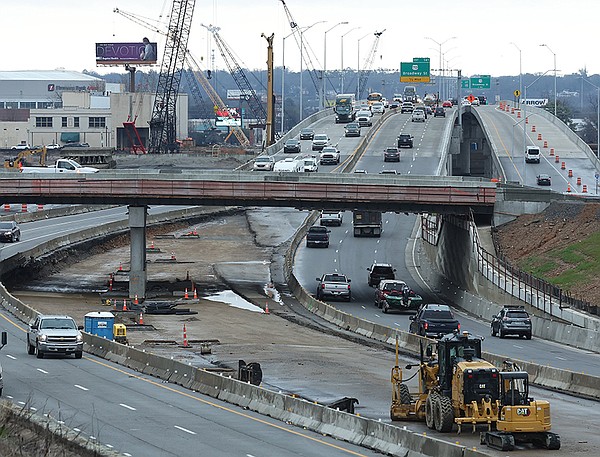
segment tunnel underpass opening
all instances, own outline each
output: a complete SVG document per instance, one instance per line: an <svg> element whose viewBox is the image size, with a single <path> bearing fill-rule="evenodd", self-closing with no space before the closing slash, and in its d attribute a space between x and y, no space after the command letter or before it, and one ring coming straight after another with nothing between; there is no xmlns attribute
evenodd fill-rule
<svg viewBox="0 0 600 457"><path fill-rule="evenodd" d="M470 107L465 107L462 116L462 124L456 119L450 147L451 172L452 176L467 176L487 178L493 178L500 174L496 170L493 155L487 135L485 131L482 127L477 116L471 111Z"/></svg>

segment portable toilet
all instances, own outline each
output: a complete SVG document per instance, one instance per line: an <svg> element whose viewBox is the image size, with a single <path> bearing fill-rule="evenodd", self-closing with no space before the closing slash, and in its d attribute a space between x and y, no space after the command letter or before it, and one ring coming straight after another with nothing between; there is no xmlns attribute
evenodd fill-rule
<svg viewBox="0 0 600 457"><path fill-rule="evenodd" d="M85 315L84 320L84 330L88 333L111 340L113 340L113 335L114 315L109 312L91 312Z"/></svg>

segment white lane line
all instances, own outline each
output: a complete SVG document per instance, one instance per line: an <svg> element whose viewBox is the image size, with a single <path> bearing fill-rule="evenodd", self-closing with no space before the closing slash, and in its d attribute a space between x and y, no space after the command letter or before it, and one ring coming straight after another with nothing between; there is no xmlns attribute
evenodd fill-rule
<svg viewBox="0 0 600 457"><path fill-rule="evenodd" d="M192 431L179 426L175 425L175 428L190 434L195 435L196 435L196 433Z"/></svg>
<svg viewBox="0 0 600 457"><path fill-rule="evenodd" d="M338 254L339 253L339 249L336 249L335 253Z"/></svg>
<svg viewBox="0 0 600 457"><path fill-rule="evenodd" d="M7 357L13 360L16 360L16 357L12 356L13 355L6 354Z"/></svg>
<svg viewBox="0 0 600 457"><path fill-rule="evenodd" d="M48 374L48 372L40 368L37 368L37 371L42 372L40 373Z"/></svg>
<svg viewBox="0 0 600 457"><path fill-rule="evenodd" d="M381 316L379 314L375 313L375 315L374 313L375 317L380 318Z"/></svg>
<svg viewBox="0 0 600 457"><path fill-rule="evenodd" d="M343 241L341 238L339 241L339 243L340 245ZM336 250L336 252L337 252L337 251Z"/></svg>
<svg viewBox="0 0 600 457"><path fill-rule="evenodd" d="M105 446L111 449L114 447L113 445L109 444L105 444Z"/></svg>
<svg viewBox="0 0 600 457"><path fill-rule="evenodd" d="M366 310L366 307L363 305L361 305L361 308L365 310Z"/></svg>
<svg viewBox="0 0 600 457"><path fill-rule="evenodd" d="M377 250L376 251L375 249L374 254L377 254Z"/></svg>
<svg viewBox="0 0 600 457"><path fill-rule="evenodd" d="M81 430L77 428L73 428L74 431L77 432L81 432Z"/></svg>
<svg viewBox="0 0 600 457"><path fill-rule="evenodd" d="M130 406L122 403L118 405L120 405L120 406L130 410L132 411L136 411L136 408Z"/></svg>
<svg viewBox="0 0 600 457"><path fill-rule="evenodd" d="M75 385L73 386L84 391L88 391L89 389L79 385Z"/></svg>
<svg viewBox="0 0 600 457"><path fill-rule="evenodd" d="M124 456L128 457L132 457L132 455L128 453L123 453Z"/></svg>
<svg viewBox="0 0 600 457"><path fill-rule="evenodd" d="M556 356L557 359L565 361L566 360L568 359L558 356Z"/></svg>
<svg viewBox="0 0 600 457"><path fill-rule="evenodd" d="M523 349L524 348L518 345L513 345L514 347L519 349Z"/></svg>
<svg viewBox="0 0 600 457"><path fill-rule="evenodd" d="M19 401L18 404L23 405L25 405L25 402Z"/></svg>

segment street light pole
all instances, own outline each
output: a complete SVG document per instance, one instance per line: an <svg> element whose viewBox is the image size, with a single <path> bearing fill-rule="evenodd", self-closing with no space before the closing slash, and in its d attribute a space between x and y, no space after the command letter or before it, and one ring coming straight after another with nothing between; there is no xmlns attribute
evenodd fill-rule
<svg viewBox="0 0 600 457"><path fill-rule="evenodd" d="M442 46L447 42L453 39L454 39L458 38L454 36L447 39L442 42L439 42L430 37L425 37L425 38L430 40L437 44L439 47L439 65L438 72L441 72L442 64ZM440 76L438 83L438 104L439 102L439 98L441 94L441 82L442 78Z"/></svg>
<svg viewBox="0 0 600 457"><path fill-rule="evenodd" d="M556 53L554 53L550 47L546 44L540 44L540 46L545 47L553 54L554 64L554 115L556 118L557 114L557 79L556 58Z"/></svg>
<svg viewBox="0 0 600 457"><path fill-rule="evenodd" d="M314 23L309 26L300 29L300 94L299 111L300 109L299 117L299 121L303 121L303 56L303 51L304 47L303 40L304 33L314 26L318 24L326 22L327 21L319 21Z"/></svg>
<svg viewBox="0 0 600 457"><path fill-rule="evenodd" d="M344 37L351 32L357 29L360 29L360 26L357 26L346 32L345 34L341 35L341 79L340 90L340 94L344 94L344 73L345 73L343 61L344 57Z"/></svg>
<svg viewBox="0 0 600 457"><path fill-rule="evenodd" d="M326 51L327 37L327 33L331 31L340 25L347 25L348 23L347 21L339 22L329 29L324 32L324 57L323 74L321 80L321 95L320 99L321 109L325 108L325 97L326 83L325 85L326 77L326 58L327 54Z"/></svg>
<svg viewBox="0 0 600 457"><path fill-rule="evenodd" d="M519 51L519 93L522 93L522 52L520 48L513 42L510 43ZM520 97L517 97L517 101L518 105L516 106L520 107Z"/></svg>
<svg viewBox="0 0 600 457"><path fill-rule="evenodd" d="M596 88L597 92L597 122L596 126L597 134L597 147L596 154L600 159L600 87L592 83L586 79L587 78L582 77L582 80L586 82L595 88Z"/></svg>
<svg viewBox="0 0 600 457"><path fill-rule="evenodd" d="M359 100L360 96L360 45L360 41L366 37L372 35L369 33L357 40L357 84L356 95L356 99Z"/></svg>

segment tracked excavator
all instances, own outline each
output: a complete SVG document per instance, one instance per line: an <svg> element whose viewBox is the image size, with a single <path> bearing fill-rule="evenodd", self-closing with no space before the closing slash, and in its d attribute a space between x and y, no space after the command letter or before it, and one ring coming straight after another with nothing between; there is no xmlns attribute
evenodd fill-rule
<svg viewBox="0 0 600 457"><path fill-rule="evenodd" d="M6 159L4 163L4 168L10 171L19 171L19 168L26 165L24 160L28 157L32 155L39 154L39 166L46 166L46 160L47 150L45 146L42 147L35 149L29 149L20 151L16 157L12 159Z"/></svg>
<svg viewBox="0 0 600 457"><path fill-rule="evenodd" d="M467 332L455 333L443 336L437 343L428 344L424 350L421 343L420 363L416 365L406 365L405 370L418 369L407 381L418 375L419 391L412 394L403 378L403 371L398 364L398 343L396 347L396 363L391 372L392 392L391 419L395 421L406 420L425 421L428 428L446 433L452 431L456 425L460 434L463 425L472 425L473 433L480 424L488 428L480 434L482 444L504 451L514 450L516 444L527 443L553 450L560 448L560 436L549 431L551 427L549 402L530 398L527 372L521 371L517 365L507 360L501 370L481 357L481 338L472 336Z"/></svg>

